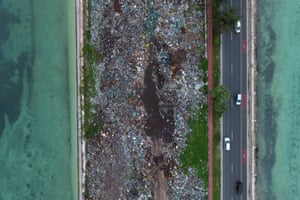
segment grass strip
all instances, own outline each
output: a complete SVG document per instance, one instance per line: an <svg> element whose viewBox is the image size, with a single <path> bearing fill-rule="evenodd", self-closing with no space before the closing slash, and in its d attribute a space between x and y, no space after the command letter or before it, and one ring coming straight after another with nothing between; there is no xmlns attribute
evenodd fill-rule
<svg viewBox="0 0 300 200"><path fill-rule="evenodd" d="M192 130L191 134L187 136L187 146L183 152L179 157L182 164L182 167L185 173L188 173L188 169L191 167L196 169L197 175L204 183L206 188L208 188L208 119L207 115L208 111L208 105L203 105L197 112L195 117L189 121L189 125Z"/></svg>
<svg viewBox="0 0 300 200"><path fill-rule="evenodd" d="M220 177L221 179L220 152L220 118L221 116L216 112L214 112L213 123L214 130L213 137L213 142L214 140L213 147L213 164L214 162L213 169L213 185L214 183L213 198L215 200L220 200L221 190L221 184ZM213 48L213 63L214 69L213 73L214 79L214 87L220 85L220 45L215 44ZM216 34L214 38L219 38L215 40L219 40L220 36Z"/></svg>
<svg viewBox="0 0 300 200"><path fill-rule="evenodd" d="M98 57L96 46L92 43L91 38L91 18L90 14L91 10L91 0L85 0L86 9L85 9L86 22L84 38L84 43L83 50L84 64L82 73L83 75L83 83L81 86L81 92L84 96L83 108L84 114L84 122L83 127L85 132L84 137L89 138L99 132L102 126L100 122L96 107L91 100L96 96L96 87L95 89L96 81L96 72L95 65L97 61L99 56Z"/></svg>

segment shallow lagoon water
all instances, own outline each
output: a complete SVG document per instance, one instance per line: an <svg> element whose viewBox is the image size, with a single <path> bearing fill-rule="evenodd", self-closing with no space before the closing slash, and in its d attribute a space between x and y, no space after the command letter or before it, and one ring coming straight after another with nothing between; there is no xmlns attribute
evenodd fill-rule
<svg viewBox="0 0 300 200"><path fill-rule="evenodd" d="M0 189L0 200L22 200L43 199L70 200L77 199L77 161L76 96L75 29L75 2L71 0L26 0L22 1L14 0L0 0L0 20L2 27L0 34Z"/></svg>
<svg viewBox="0 0 300 200"><path fill-rule="evenodd" d="M267 0L263 1L258 1L258 44L257 53L259 69L258 90L258 173L258 199L275 200L280 200L284 199L293 200L298 200L300 196L300 106L299 102L300 94L300 28L299 24L300 14L300 1L296 0Z"/></svg>

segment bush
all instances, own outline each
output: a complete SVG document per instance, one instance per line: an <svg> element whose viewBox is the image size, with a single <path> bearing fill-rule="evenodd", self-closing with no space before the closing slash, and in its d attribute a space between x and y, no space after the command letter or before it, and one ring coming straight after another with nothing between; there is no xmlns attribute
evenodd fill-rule
<svg viewBox="0 0 300 200"><path fill-rule="evenodd" d="M199 70L201 70L201 71L206 73L208 70L208 62L207 58L203 58L202 62L200 62L202 63L198 65Z"/></svg>
<svg viewBox="0 0 300 200"><path fill-rule="evenodd" d="M227 102L228 101L230 97L230 93L227 87L226 87L222 85L219 85L215 87L210 91L210 93L213 99L213 106L214 112L217 116L216 117L218 118L228 109Z"/></svg>

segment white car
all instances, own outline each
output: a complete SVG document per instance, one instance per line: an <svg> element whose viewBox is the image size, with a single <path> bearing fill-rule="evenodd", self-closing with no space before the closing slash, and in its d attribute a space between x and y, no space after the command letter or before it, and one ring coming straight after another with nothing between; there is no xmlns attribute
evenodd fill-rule
<svg viewBox="0 0 300 200"><path fill-rule="evenodd" d="M225 137L224 140L224 147L226 151L230 151L231 148L230 139L229 137Z"/></svg>
<svg viewBox="0 0 300 200"><path fill-rule="evenodd" d="M237 106L241 105L242 100L242 96L239 92L236 96L235 103Z"/></svg>
<svg viewBox="0 0 300 200"><path fill-rule="evenodd" d="M241 29L241 21L239 20L238 19L235 25L235 31L236 33L240 33Z"/></svg>

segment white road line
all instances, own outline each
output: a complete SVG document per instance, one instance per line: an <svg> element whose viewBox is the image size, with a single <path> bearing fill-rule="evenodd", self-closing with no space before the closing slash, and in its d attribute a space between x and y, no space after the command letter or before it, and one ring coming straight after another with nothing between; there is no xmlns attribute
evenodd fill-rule
<svg viewBox="0 0 300 200"><path fill-rule="evenodd" d="M231 74L233 74L233 65L231 63L230 70L231 70Z"/></svg>
<svg viewBox="0 0 300 200"><path fill-rule="evenodd" d="M231 131L231 138L233 141L233 131Z"/></svg>
<svg viewBox="0 0 300 200"><path fill-rule="evenodd" d="M233 174L233 168L234 170L233 166L233 163L231 163L231 174Z"/></svg>
<svg viewBox="0 0 300 200"><path fill-rule="evenodd" d="M233 197L231 195L231 200L233 200Z"/></svg>
<svg viewBox="0 0 300 200"><path fill-rule="evenodd" d="M232 0L230 2L231 8L232 6Z"/></svg>
<svg viewBox="0 0 300 200"><path fill-rule="evenodd" d="M230 35L231 41L233 39L233 35L231 31Z"/></svg>

